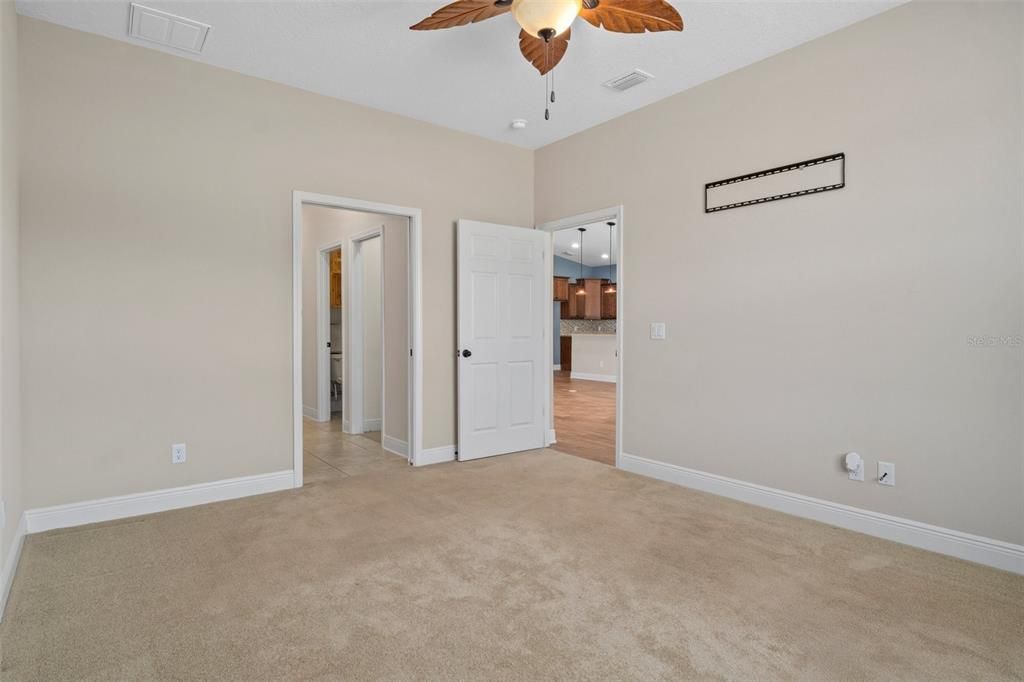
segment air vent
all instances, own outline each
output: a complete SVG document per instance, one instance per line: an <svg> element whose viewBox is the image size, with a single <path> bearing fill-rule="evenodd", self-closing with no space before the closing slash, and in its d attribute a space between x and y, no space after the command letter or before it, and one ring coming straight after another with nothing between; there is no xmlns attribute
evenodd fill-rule
<svg viewBox="0 0 1024 682"><path fill-rule="evenodd" d="M129 36L176 49L194 53L201 53L211 26L206 24L158 10L132 3L130 7Z"/></svg>
<svg viewBox="0 0 1024 682"><path fill-rule="evenodd" d="M624 91L641 84L653 78L652 75L639 69L636 69L624 75L608 81L603 84L607 88L618 91Z"/></svg>

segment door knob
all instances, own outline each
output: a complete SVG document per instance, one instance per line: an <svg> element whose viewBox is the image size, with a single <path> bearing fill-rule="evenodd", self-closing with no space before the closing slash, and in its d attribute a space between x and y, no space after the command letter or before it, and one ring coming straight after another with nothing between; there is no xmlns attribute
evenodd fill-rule
<svg viewBox="0 0 1024 682"><path fill-rule="evenodd" d="M462 356L465 358L469 358L472 354L473 353L469 350L467 349L462 351Z"/></svg>

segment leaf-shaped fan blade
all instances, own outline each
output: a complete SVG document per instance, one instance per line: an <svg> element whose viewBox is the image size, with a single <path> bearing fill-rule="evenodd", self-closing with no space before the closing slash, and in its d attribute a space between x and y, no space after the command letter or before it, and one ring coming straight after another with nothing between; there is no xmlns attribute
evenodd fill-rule
<svg viewBox="0 0 1024 682"><path fill-rule="evenodd" d="M546 43L543 39L537 38L522 30L519 37L520 49L524 57L543 75L547 73L556 66L565 54L567 50L571 29L566 29L563 33L551 39L550 43Z"/></svg>
<svg viewBox="0 0 1024 682"><path fill-rule="evenodd" d="M413 30L427 30L440 29L460 26L485 20L509 12L512 3L501 0L458 0L441 8L425 19L410 27Z"/></svg>
<svg viewBox="0 0 1024 682"><path fill-rule="evenodd" d="M642 33L646 31L683 31L683 20L673 6L663 0L600 0L595 8L583 7L580 16L596 27L615 32L628 33Z"/></svg>

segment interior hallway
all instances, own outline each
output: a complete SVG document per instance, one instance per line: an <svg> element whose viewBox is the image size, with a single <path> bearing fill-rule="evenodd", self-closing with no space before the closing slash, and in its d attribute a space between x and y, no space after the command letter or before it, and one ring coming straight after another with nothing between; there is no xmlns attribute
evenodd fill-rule
<svg viewBox="0 0 1024 682"><path fill-rule="evenodd" d="M565 453L615 466L616 400L616 384L570 378L570 371L554 371L554 406L555 430L557 441L553 448Z"/></svg>

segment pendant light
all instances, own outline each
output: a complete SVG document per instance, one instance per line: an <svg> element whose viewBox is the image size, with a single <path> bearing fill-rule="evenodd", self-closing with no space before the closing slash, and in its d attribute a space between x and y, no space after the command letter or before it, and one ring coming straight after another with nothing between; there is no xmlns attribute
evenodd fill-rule
<svg viewBox="0 0 1024 682"><path fill-rule="evenodd" d="M583 238L587 228L580 227L576 229L580 232L579 245L580 243L580 252L579 263L580 267L579 276L577 279L577 285L581 284L584 278L583 277ZM585 295L586 293L584 288L579 285L576 294L579 295Z"/></svg>
<svg viewBox="0 0 1024 682"><path fill-rule="evenodd" d="M609 229L609 248L608 252L609 256L609 279L611 280L608 287L605 291L605 293L616 293L616 288L615 277L612 276L612 268L614 259L612 249L612 234L615 224L612 220L606 223Z"/></svg>

